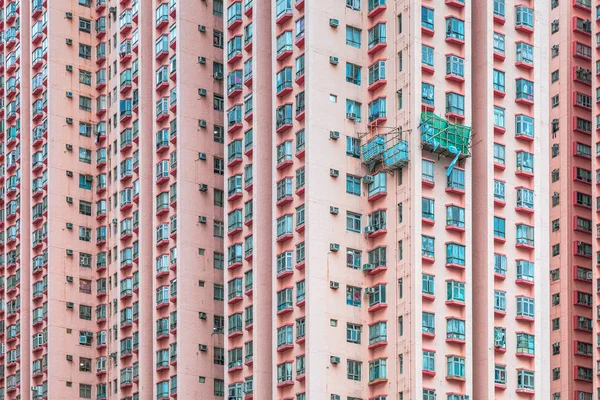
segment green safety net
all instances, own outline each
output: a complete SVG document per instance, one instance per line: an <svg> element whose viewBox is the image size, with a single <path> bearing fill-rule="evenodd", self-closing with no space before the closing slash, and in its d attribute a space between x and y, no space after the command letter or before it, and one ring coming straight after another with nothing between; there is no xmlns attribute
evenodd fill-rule
<svg viewBox="0 0 600 400"><path fill-rule="evenodd" d="M454 155L463 156L470 156L469 149L471 137L471 127L460 124L454 124L445 119L430 112L421 112L421 122L420 127L422 135L422 142L434 151L447 151Z"/></svg>

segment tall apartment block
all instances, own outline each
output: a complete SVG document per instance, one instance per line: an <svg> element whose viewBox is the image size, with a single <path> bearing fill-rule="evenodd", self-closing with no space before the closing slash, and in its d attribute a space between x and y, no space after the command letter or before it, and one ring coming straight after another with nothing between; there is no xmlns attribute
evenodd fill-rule
<svg viewBox="0 0 600 400"><path fill-rule="evenodd" d="M592 31L596 29L592 17L592 1L578 0L570 2L561 2L553 0L544 8L550 11L550 26L548 30L550 45L548 78L540 77L544 82L549 80L550 112L550 168L549 173L551 180L549 193L550 227L550 296L551 319L550 332L551 354L551 395L553 400L566 399L586 400L596 396L593 383L595 378L593 357L597 343L593 336L594 327L593 318L593 249L595 245L592 236L592 170L592 87L595 81L592 77Z"/></svg>
<svg viewBox="0 0 600 400"><path fill-rule="evenodd" d="M590 290L592 294L592 311L589 317L589 324L585 326L593 333L590 339L591 345L592 362L589 368L590 372L586 377L592 384L588 384L590 394L586 399L591 399L600 396L600 378L598 374L600 366L600 301L599 297L600 289L600 272L598 268L600 264L600 217L598 213L600 209L600 190L597 186L600 182L600 106L597 102L600 98L600 55L597 48L591 47L588 53L595 76L590 74L591 89L589 106L591 110L590 120L593 121L594 126L591 130L591 145L588 156L592 160L590 169L595 177L593 181L589 208L593 207L595 212L591 212L592 221L591 225L595 228L595 235L589 239L592 245L592 254L593 260L591 264L592 274L591 282L593 286ZM592 10L592 16L591 33L595 47L600 43L600 28L597 22L600 15L600 4L594 2L589 5ZM595 96L596 102L591 101L591 96ZM595 156L592 158L592 147Z"/></svg>
<svg viewBox="0 0 600 400"><path fill-rule="evenodd" d="M549 227L547 210L549 185L548 172L549 163L548 84L548 5L546 1L495 1L473 2L473 36L478 39L472 54L473 88L473 186L473 327L474 378L477 383L474 392L474 399L504 399L526 397L541 399L550 399L549 376L549 267ZM570 354L570 348L565 346L565 354Z"/></svg>
<svg viewBox="0 0 600 400"><path fill-rule="evenodd" d="M298 0L275 0L270 7L266 1L228 1L226 26L227 100L227 226L226 383L229 399L407 399L529 398L546 399L550 397L547 281L548 217L533 207L547 201L547 118L549 98L545 84L547 49L548 10L543 1L497 1L425 0L421 2L380 0L333 2Z"/></svg>
<svg viewBox="0 0 600 400"><path fill-rule="evenodd" d="M1 85L0 174L0 241L2 306L0 310L1 371L0 399L169 399L183 393L183 398L211 398L223 381L222 363L223 293L223 126L221 15L219 4L186 1L86 0L2 1L0 59Z"/></svg>

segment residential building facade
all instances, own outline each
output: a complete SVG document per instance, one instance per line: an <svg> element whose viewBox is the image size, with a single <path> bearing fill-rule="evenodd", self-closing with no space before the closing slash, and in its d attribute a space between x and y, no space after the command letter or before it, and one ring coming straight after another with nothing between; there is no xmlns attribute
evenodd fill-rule
<svg viewBox="0 0 600 400"><path fill-rule="evenodd" d="M552 399L588 399L595 395L592 350L594 345L592 317L593 291L593 266L592 213L592 101L592 31L594 27L592 16L592 2L579 0L571 2L552 1L549 8L549 61L550 135L550 189L549 193L550 225L550 297L551 389Z"/></svg>
<svg viewBox="0 0 600 400"><path fill-rule="evenodd" d="M1 193L2 339L1 397L9 399L72 399L77 398L168 399L182 392L195 398L209 398L223 388L223 151L222 45L212 39L222 33L222 6L210 3L210 12L199 12L191 2L154 2L96 0L48 1L9 1L2 4L2 76ZM194 349L181 349L181 342L189 344Z"/></svg>
<svg viewBox="0 0 600 400"><path fill-rule="evenodd" d="M227 375L228 396L237 399L261 391L260 398L386 399L391 398L512 398L520 394L542 399L549 398L548 303L540 300L548 291L545 270L548 244L544 214L533 213L534 201L546 204L548 185L544 178L548 160L544 153L548 101L542 81L547 43L543 40L548 15L540 1L520 5L506 2L423 1L419 6L411 2L353 1L328 3L281 0L273 3L270 10L261 2L228 2L227 49L228 238ZM254 195L270 194L271 213L249 213ZM257 92L267 85L272 92L271 103L258 110ZM494 53L494 31L506 37L501 58ZM271 323L267 334L257 335L257 316ZM251 44L264 30L270 33L270 45ZM270 139L253 124L271 120ZM271 146L270 156L258 157L259 146ZM272 381L268 389L259 382L259 372ZM255 229L257 221L270 221L270 229ZM257 256L268 249L272 254L258 264ZM495 2L502 4L501 14L493 18ZM269 63L270 72L255 66ZM254 96L252 108L245 101ZM495 110L503 108L502 119Z"/></svg>

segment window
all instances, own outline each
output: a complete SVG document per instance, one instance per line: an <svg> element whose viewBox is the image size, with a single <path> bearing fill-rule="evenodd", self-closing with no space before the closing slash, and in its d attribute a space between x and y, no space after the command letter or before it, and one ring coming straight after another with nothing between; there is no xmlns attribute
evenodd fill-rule
<svg viewBox="0 0 600 400"><path fill-rule="evenodd" d="M422 235L422 256L432 258L434 258L434 250L435 238Z"/></svg>
<svg viewBox="0 0 600 400"><path fill-rule="evenodd" d="M369 382L373 382L378 380L387 378L387 371L386 367L387 363L387 359L380 358L369 362ZM374 400L380 400L383 398L381 397L377 398L372 399Z"/></svg>
<svg viewBox="0 0 600 400"><path fill-rule="evenodd" d="M422 218L424 219L433 221L435 219L434 216L434 206L435 202L434 199L426 198L422 198Z"/></svg>
<svg viewBox="0 0 600 400"><path fill-rule="evenodd" d="M505 312L506 310L506 293L503 291L494 290L494 310L496 311Z"/></svg>
<svg viewBox="0 0 600 400"><path fill-rule="evenodd" d="M434 106L434 86L428 83L423 82L422 85L422 103L427 105Z"/></svg>
<svg viewBox="0 0 600 400"><path fill-rule="evenodd" d="M371 49L378 45L382 43L386 43L386 23L379 23L368 30L368 48Z"/></svg>
<svg viewBox="0 0 600 400"><path fill-rule="evenodd" d="M454 17L449 17L451 18L446 18L446 38L455 39L459 41L465 41L464 30L464 21L461 20Z"/></svg>
<svg viewBox="0 0 600 400"><path fill-rule="evenodd" d="M79 109L83 111L90 112L91 112L92 108L92 99L88 97L83 96L79 96Z"/></svg>
<svg viewBox="0 0 600 400"><path fill-rule="evenodd" d="M446 113L455 114L460 116L464 116L464 96L460 94L452 92L446 93Z"/></svg>
<svg viewBox="0 0 600 400"><path fill-rule="evenodd" d="M79 31L85 33L91 33L91 21L80 17L79 20Z"/></svg>
<svg viewBox="0 0 600 400"><path fill-rule="evenodd" d="M217 16L218 17L223 17L223 1L221 0L214 0L213 3L213 15Z"/></svg>
<svg viewBox="0 0 600 400"><path fill-rule="evenodd" d="M361 374L362 364L361 362L352 360L348 360L347 363L347 378L350 380L360 381L361 379Z"/></svg>
<svg viewBox="0 0 600 400"><path fill-rule="evenodd" d="M452 280L448 280L447 283L447 300L450 301L465 302L465 286L464 282L460 282Z"/></svg>
<svg viewBox="0 0 600 400"><path fill-rule="evenodd" d="M360 288L355 287L351 286L347 286L346 295L346 304L352 306L359 307L361 306L362 294L362 289Z"/></svg>
<svg viewBox="0 0 600 400"><path fill-rule="evenodd" d="M551 82L554 83L558 81L559 79L559 70L556 70L551 73Z"/></svg>
<svg viewBox="0 0 600 400"><path fill-rule="evenodd" d="M362 47L361 46L361 30L357 28L350 26L346 26L346 44L353 47L358 48Z"/></svg>
<svg viewBox="0 0 600 400"><path fill-rule="evenodd" d="M362 195L361 194L361 178L357 176L349 175L348 173L346 181L346 192L353 195L358 196Z"/></svg>
<svg viewBox="0 0 600 400"><path fill-rule="evenodd" d="M493 11L494 15L503 18L505 17L505 0L494 0L493 7Z"/></svg>
<svg viewBox="0 0 600 400"><path fill-rule="evenodd" d="M79 387L79 397L82 398L87 399L91 399L92 397L92 385L86 384L80 384Z"/></svg>
<svg viewBox="0 0 600 400"><path fill-rule="evenodd" d="M423 370L426 371L435 372L435 352L424 350L423 351Z"/></svg>
<svg viewBox="0 0 600 400"><path fill-rule="evenodd" d="M431 47L424 45L422 45L422 64L433 68L434 66L434 49Z"/></svg>
<svg viewBox="0 0 600 400"><path fill-rule="evenodd" d="M504 35L500 33L494 32L493 39L494 52L503 55L505 54L505 37Z"/></svg>
<svg viewBox="0 0 600 400"><path fill-rule="evenodd" d="M430 30L434 30L434 10L426 7L422 7L421 10L421 19L422 19L421 23L422 27L423 27Z"/></svg>
<svg viewBox="0 0 600 400"><path fill-rule="evenodd" d="M493 89L501 92L505 92L505 73L501 71L494 69L493 72Z"/></svg>
<svg viewBox="0 0 600 400"><path fill-rule="evenodd" d="M463 357L455 356L447 356L447 376L451 377L455 377L464 378L465 376L465 360Z"/></svg>
<svg viewBox="0 0 600 400"><path fill-rule="evenodd" d="M361 336L362 326L360 325L355 324L351 323L347 323L347 342L356 344L360 344L361 342Z"/></svg>
<svg viewBox="0 0 600 400"><path fill-rule="evenodd" d="M494 378L495 384L506 385L506 366L504 365L500 365L496 364L494 370Z"/></svg>
<svg viewBox="0 0 600 400"><path fill-rule="evenodd" d="M505 109L500 107L494 106L494 126L496 126L500 128L505 128Z"/></svg>
<svg viewBox="0 0 600 400"><path fill-rule="evenodd" d="M503 202L505 201L505 182L502 181L494 180L494 199Z"/></svg>
<svg viewBox="0 0 600 400"><path fill-rule="evenodd" d="M452 169L449 175L447 175L446 186L448 188L463 191L465 190L465 171L456 167Z"/></svg>
<svg viewBox="0 0 600 400"><path fill-rule="evenodd" d="M90 306L80 305L79 308L79 318L84 320L88 320L91 321L92 317L92 307Z"/></svg>
<svg viewBox="0 0 600 400"><path fill-rule="evenodd" d="M91 72L79 69L79 81L81 84L90 86L91 85L92 77Z"/></svg>
<svg viewBox="0 0 600 400"><path fill-rule="evenodd" d="M426 295L433 296L435 295L435 277L432 275L422 274L422 293Z"/></svg>
<svg viewBox="0 0 600 400"><path fill-rule="evenodd" d="M447 339L460 340L465 341L465 322L466 321L454 318L450 318L446 320L447 322L447 330L446 337Z"/></svg>
<svg viewBox="0 0 600 400"><path fill-rule="evenodd" d="M520 389L534 390L534 371L524 370L517 370L517 388Z"/></svg>
<svg viewBox="0 0 600 400"><path fill-rule="evenodd" d="M534 62L533 47L527 43L523 42L516 43L516 62L526 64L532 66Z"/></svg>
<svg viewBox="0 0 600 400"><path fill-rule="evenodd" d="M350 8L351 9L360 11L361 9L361 3L360 5L361 0L346 0L346 7Z"/></svg>
<svg viewBox="0 0 600 400"><path fill-rule="evenodd" d="M362 268L361 261L361 254L362 254L360 250L357 250L348 248L347 251L347 259L346 263L347 267L354 269L360 270Z"/></svg>
<svg viewBox="0 0 600 400"><path fill-rule="evenodd" d="M446 75L452 75L460 77L464 77L464 59L460 57L453 55L447 55L446 58Z"/></svg>
<svg viewBox="0 0 600 400"><path fill-rule="evenodd" d="M534 173L534 154L523 151L517 151L517 171L521 171L527 173Z"/></svg>
<svg viewBox="0 0 600 400"><path fill-rule="evenodd" d="M534 25L534 21L533 10L524 6L516 6L516 27L523 27L529 29L533 29Z"/></svg>
<svg viewBox="0 0 600 400"><path fill-rule="evenodd" d="M529 102L533 102L534 98L534 89L533 82L522 78L516 79L516 100L523 100Z"/></svg>
<svg viewBox="0 0 600 400"><path fill-rule="evenodd" d="M347 212L346 225L346 229L353 232L361 233L362 229L362 216L363 215L350 212Z"/></svg>
<svg viewBox="0 0 600 400"><path fill-rule="evenodd" d="M350 63L346 63L346 81L353 84L360 85L361 83L361 67L355 64Z"/></svg>
<svg viewBox="0 0 600 400"><path fill-rule="evenodd" d="M425 333L433 335L435 334L435 314L427 312L422 312L422 332Z"/></svg>
<svg viewBox="0 0 600 400"><path fill-rule="evenodd" d="M424 159L422 161L422 180L426 182L434 183L434 163L435 162Z"/></svg>
<svg viewBox="0 0 600 400"><path fill-rule="evenodd" d="M79 57L82 58L87 59L87 60L91 59L91 55L92 51L91 46L79 43Z"/></svg>
<svg viewBox="0 0 600 400"><path fill-rule="evenodd" d="M353 121L358 122L362 121L361 120L361 103L357 102L353 100L347 99L346 102L346 118Z"/></svg>
<svg viewBox="0 0 600 400"><path fill-rule="evenodd" d="M360 142L358 138L347 136L346 139L346 155L349 156L356 158L360 158Z"/></svg>
<svg viewBox="0 0 600 400"><path fill-rule="evenodd" d="M494 217L494 237L497 238L504 239L506 235L505 219L503 218L498 217Z"/></svg>
<svg viewBox="0 0 600 400"><path fill-rule="evenodd" d="M534 300L535 299L523 296L519 296L517 299L517 316L520 316L530 318L534 318L535 314Z"/></svg>

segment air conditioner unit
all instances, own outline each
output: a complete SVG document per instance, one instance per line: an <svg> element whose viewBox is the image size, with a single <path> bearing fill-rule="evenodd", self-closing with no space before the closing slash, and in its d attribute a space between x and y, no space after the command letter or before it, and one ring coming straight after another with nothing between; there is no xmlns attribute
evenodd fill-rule
<svg viewBox="0 0 600 400"><path fill-rule="evenodd" d="M494 346L497 348L503 348L504 346L504 341L499 340L495 340L494 342Z"/></svg>
<svg viewBox="0 0 600 400"><path fill-rule="evenodd" d="M71 171L66 171L66 176L69 177L73 177L73 172Z"/></svg>
<svg viewBox="0 0 600 400"><path fill-rule="evenodd" d="M67 37L66 42L67 45L72 45L72 39L68 39Z"/></svg>
<svg viewBox="0 0 600 400"><path fill-rule="evenodd" d="M198 222L202 224L205 224L207 222L207 218L204 216L199 216L198 218Z"/></svg>
<svg viewBox="0 0 600 400"><path fill-rule="evenodd" d="M331 65L336 65L340 62L339 61L338 57L332 56L330 56L329 60Z"/></svg>
<svg viewBox="0 0 600 400"><path fill-rule="evenodd" d="M83 345L87 344L87 338L84 336L80 336L79 341L79 343Z"/></svg>
<svg viewBox="0 0 600 400"><path fill-rule="evenodd" d="M67 302L66 305L66 307L70 309L74 308L74 303L72 302Z"/></svg>
<svg viewBox="0 0 600 400"><path fill-rule="evenodd" d="M199 120L198 124L200 128L205 128L207 127L207 123L206 120Z"/></svg>
<svg viewBox="0 0 600 400"><path fill-rule="evenodd" d="M355 113L348 113L346 114L347 118L348 119L354 121L357 119L357 114Z"/></svg>
<svg viewBox="0 0 600 400"><path fill-rule="evenodd" d="M333 364L339 364L340 362L340 357L336 356L330 356L330 362Z"/></svg>
<svg viewBox="0 0 600 400"><path fill-rule="evenodd" d="M73 68L73 66L71 65L66 65L66 71L71 72L72 72Z"/></svg>
<svg viewBox="0 0 600 400"><path fill-rule="evenodd" d="M206 184L199 184L199 191L206 192L208 189L208 185Z"/></svg>
<svg viewBox="0 0 600 400"><path fill-rule="evenodd" d="M339 214L339 209L338 207L330 206L330 214L336 215Z"/></svg>
<svg viewBox="0 0 600 400"><path fill-rule="evenodd" d="M73 229L73 224L71 223L66 223L66 228L69 229Z"/></svg>
<svg viewBox="0 0 600 400"><path fill-rule="evenodd" d="M371 271L371 270L375 269L375 264L371 263L368 263L363 265L363 270L367 271Z"/></svg>
<svg viewBox="0 0 600 400"><path fill-rule="evenodd" d="M203 65L206 64L206 57L200 56L202 57L198 57L198 63Z"/></svg>
<svg viewBox="0 0 600 400"><path fill-rule="evenodd" d="M374 288L365 288L365 294L373 294L375 292Z"/></svg>
<svg viewBox="0 0 600 400"><path fill-rule="evenodd" d="M73 97L73 93L71 91L67 91L66 93L66 97L68 98L72 98Z"/></svg>
<svg viewBox="0 0 600 400"><path fill-rule="evenodd" d="M201 319L205 320L207 318L207 314L204 312L199 312L199 319Z"/></svg>
<svg viewBox="0 0 600 400"><path fill-rule="evenodd" d="M340 20L336 19L331 18L329 21L330 26L334 28L337 28L339 25L339 21Z"/></svg>
<svg viewBox="0 0 600 400"><path fill-rule="evenodd" d="M73 13L71 12L66 12L65 16L66 16L67 19L72 19L73 17Z"/></svg>
<svg viewBox="0 0 600 400"><path fill-rule="evenodd" d="M71 151L73 150L73 146L71 144L67 144L65 145L66 149L66 150Z"/></svg>
<svg viewBox="0 0 600 400"><path fill-rule="evenodd" d="M334 290L340 289L339 288L339 284L338 282L330 281L330 288Z"/></svg>
<svg viewBox="0 0 600 400"><path fill-rule="evenodd" d="M66 250L66 255L68 256L72 256L73 254L73 250L69 249Z"/></svg>
<svg viewBox="0 0 600 400"><path fill-rule="evenodd" d="M199 154L198 152L198 159L201 160L206 160L207 156L206 153L204 153L200 152Z"/></svg>
<svg viewBox="0 0 600 400"><path fill-rule="evenodd" d="M331 400L341 400L341 399L340 395L335 394L331 394Z"/></svg>
<svg viewBox="0 0 600 400"><path fill-rule="evenodd" d="M330 176L336 178L339 176L339 170L335 169L330 169Z"/></svg>
<svg viewBox="0 0 600 400"><path fill-rule="evenodd" d="M199 89L198 90L198 94L203 97L206 96L207 92L206 89L201 89L203 88Z"/></svg>
<svg viewBox="0 0 600 400"><path fill-rule="evenodd" d="M223 79L223 74L219 72L216 72L214 75L214 79L219 81Z"/></svg>
<svg viewBox="0 0 600 400"><path fill-rule="evenodd" d="M71 118L66 118L66 122L67 124L71 124L73 123L73 119Z"/></svg>
<svg viewBox="0 0 600 400"><path fill-rule="evenodd" d="M208 350L208 346L203 344L200 344L199 346L199 350L203 352L206 352Z"/></svg>
<svg viewBox="0 0 600 400"><path fill-rule="evenodd" d="M363 177L363 182L366 183L370 183L374 182L374 180L373 176L369 175L367 175Z"/></svg>
<svg viewBox="0 0 600 400"><path fill-rule="evenodd" d="M340 247L340 245L336 243L331 243L330 246L330 251L334 252L338 252Z"/></svg>
<svg viewBox="0 0 600 400"><path fill-rule="evenodd" d="M91 182L93 181L93 177L90 175L86 175L85 178L86 182Z"/></svg>
<svg viewBox="0 0 600 400"><path fill-rule="evenodd" d="M367 234L375 232L375 227L371 226L366 226L365 229L365 233L367 233Z"/></svg>
<svg viewBox="0 0 600 400"><path fill-rule="evenodd" d="M66 355L66 360L69 361L73 361L73 356L69 354Z"/></svg>
<svg viewBox="0 0 600 400"><path fill-rule="evenodd" d="M73 201L72 197L67 197L66 200L67 203L72 204L73 202Z"/></svg>
<svg viewBox="0 0 600 400"><path fill-rule="evenodd" d="M73 281L73 276L67 276L66 278L67 282L72 283Z"/></svg>
<svg viewBox="0 0 600 400"><path fill-rule="evenodd" d="M198 25L198 31L201 32L206 32L206 26L202 25Z"/></svg>
<svg viewBox="0 0 600 400"><path fill-rule="evenodd" d="M334 140L338 140L340 136L340 135L339 131L330 131L330 138Z"/></svg>

